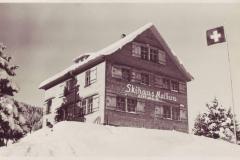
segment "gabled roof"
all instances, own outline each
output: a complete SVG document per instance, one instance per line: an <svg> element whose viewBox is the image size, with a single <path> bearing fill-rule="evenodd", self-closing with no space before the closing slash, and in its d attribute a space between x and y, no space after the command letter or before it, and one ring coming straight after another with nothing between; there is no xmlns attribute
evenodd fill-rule
<svg viewBox="0 0 240 160"><path fill-rule="evenodd" d="M96 52L88 53L84 53L84 55L90 55L83 59L83 61L79 61L82 57L82 55L81 55L73 60L77 63L75 63L66 69L60 72L44 81L40 83L39 88L42 89L46 89L53 85L61 82L67 75L71 75L77 70L81 69L82 67L92 63L93 62L104 57L105 56L110 55L114 53L130 42L134 40L137 36L141 34L145 31L149 29L151 29L151 30L156 37L163 46L165 50L169 55L180 70L186 77L189 81L193 79L193 78L186 70L183 65L174 54L170 49L159 33L155 27L152 23L149 23L129 34L128 35L103 49Z"/></svg>

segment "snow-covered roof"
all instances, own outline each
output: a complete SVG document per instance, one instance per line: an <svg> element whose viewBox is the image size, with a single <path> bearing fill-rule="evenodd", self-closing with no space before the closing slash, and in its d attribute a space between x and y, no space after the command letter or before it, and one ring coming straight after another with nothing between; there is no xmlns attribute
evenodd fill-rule
<svg viewBox="0 0 240 160"><path fill-rule="evenodd" d="M166 48L170 55L177 64L178 67L188 78L190 81L192 78L192 76L186 71L184 67L180 62L177 57L173 54L169 48L166 43L160 35L159 33L152 23L147 23L147 24L141 27L133 32L129 34L123 38L108 46L96 52L88 53L84 53L84 55L90 55L82 61L78 61L78 59L82 57L82 54L78 57L73 60L77 63L75 63L66 69L60 72L44 81L40 83L39 87L40 89L44 89L51 83L57 83L59 79L60 80L65 76L69 74L71 75L71 73L90 63L97 59L105 56L110 55L114 53L118 50L120 49L128 43L134 40L137 36L141 34L148 29L152 29L154 34L156 35L158 39L164 43L167 48Z"/></svg>

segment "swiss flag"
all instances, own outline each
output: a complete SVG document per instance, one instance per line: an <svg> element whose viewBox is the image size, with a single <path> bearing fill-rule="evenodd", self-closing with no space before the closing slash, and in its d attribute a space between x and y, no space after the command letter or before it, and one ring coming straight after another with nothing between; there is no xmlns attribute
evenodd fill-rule
<svg viewBox="0 0 240 160"><path fill-rule="evenodd" d="M221 43L226 41L225 37L224 28L225 27L221 26L213 29L207 30L206 34L207 38L207 43L208 45L212 45L217 43Z"/></svg>

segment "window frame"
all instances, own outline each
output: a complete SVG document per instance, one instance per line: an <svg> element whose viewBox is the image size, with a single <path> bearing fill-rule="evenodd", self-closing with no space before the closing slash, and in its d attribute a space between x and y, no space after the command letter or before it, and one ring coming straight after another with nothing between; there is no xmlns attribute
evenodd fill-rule
<svg viewBox="0 0 240 160"><path fill-rule="evenodd" d="M91 96L87 98L87 114L93 113L93 96Z"/></svg>
<svg viewBox="0 0 240 160"><path fill-rule="evenodd" d="M179 121L180 119L180 107L172 107L172 120L174 120ZM176 115L173 114L176 113Z"/></svg>
<svg viewBox="0 0 240 160"><path fill-rule="evenodd" d="M139 58L143 60L149 61L155 63L163 65L166 65L167 61L167 57L166 52L158 48L148 44L137 42L132 42L132 56Z"/></svg>
<svg viewBox="0 0 240 160"><path fill-rule="evenodd" d="M142 45L140 46L141 50L141 59L144 60L149 61L149 47L146 45Z"/></svg>
<svg viewBox="0 0 240 160"><path fill-rule="evenodd" d="M150 46L149 53L149 61L156 63L159 63L159 52L157 48L151 47ZM156 51L157 52L152 52L152 51Z"/></svg>
<svg viewBox="0 0 240 160"><path fill-rule="evenodd" d="M175 92L179 92L179 82L176 80L171 80L171 91Z"/></svg>
<svg viewBox="0 0 240 160"><path fill-rule="evenodd" d="M171 106L165 105L163 105L163 118L166 119L172 119L172 113ZM166 110L171 111L168 113L166 113Z"/></svg>
<svg viewBox="0 0 240 160"><path fill-rule="evenodd" d="M162 80L163 85L162 88L168 90L172 89L171 88L170 83L171 85L170 79L164 78Z"/></svg>
<svg viewBox="0 0 240 160"><path fill-rule="evenodd" d="M126 68L121 68L122 72L122 78L120 79L130 82L131 80L131 70Z"/></svg>
<svg viewBox="0 0 240 160"><path fill-rule="evenodd" d="M150 85L150 74L148 73L141 73L141 84L148 85Z"/></svg>
<svg viewBox="0 0 240 160"><path fill-rule="evenodd" d="M97 81L97 68L95 67L90 69L89 68L86 72L85 70L85 87L89 86ZM95 73L96 74L94 80L93 77L90 75L93 74L94 71Z"/></svg>
<svg viewBox="0 0 240 160"><path fill-rule="evenodd" d="M133 98L127 98L127 110L126 111L130 113L136 113L137 105L137 99ZM132 109L134 110L131 110Z"/></svg>

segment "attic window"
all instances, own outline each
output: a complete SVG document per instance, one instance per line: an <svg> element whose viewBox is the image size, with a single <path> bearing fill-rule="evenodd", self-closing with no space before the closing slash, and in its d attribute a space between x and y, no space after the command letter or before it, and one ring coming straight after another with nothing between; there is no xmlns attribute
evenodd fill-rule
<svg viewBox="0 0 240 160"><path fill-rule="evenodd" d="M166 65L166 53L163 51L159 49L148 44L145 44L134 42L132 44L132 56L143 59L144 60L149 61L160 64L165 65Z"/></svg>

